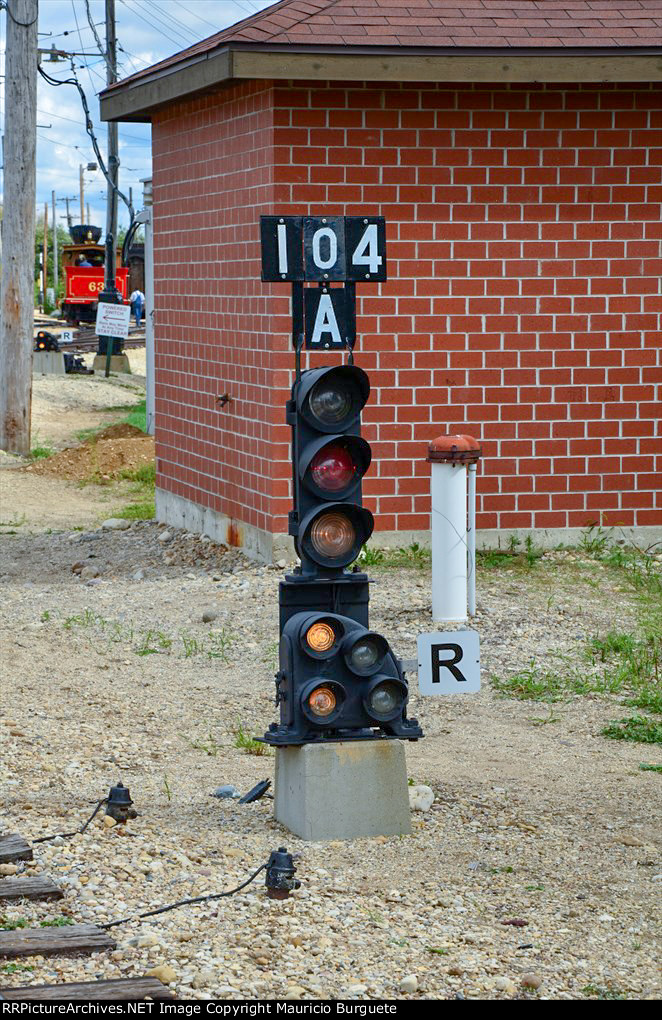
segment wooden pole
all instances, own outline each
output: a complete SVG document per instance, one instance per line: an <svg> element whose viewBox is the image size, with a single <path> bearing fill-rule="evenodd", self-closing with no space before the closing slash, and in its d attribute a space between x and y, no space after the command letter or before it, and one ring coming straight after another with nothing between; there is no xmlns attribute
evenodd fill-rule
<svg viewBox="0 0 662 1020"><path fill-rule="evenodd" d="M48 203L45 203L44 210L44 223L43 246L43 256L44 278L43 284L44 302L44 308L46 304L47 274L48 241Z"/></svg>
<svg viewBox="0 0 662 1020"><path fill-rule="evenodd" d="M36 100L37 92L38 0L7 0L7 41L5 59L5 113L3 253L0 322L0 448L10 453L25 455L30 451L30 431L34 297L35 218L36 186Z"/></svg>
<svg viewBox="0 0 662 1020"><path fill-rule="evenodd" d="M56 200L55 191L52 191L53 236L53 278L55 305L57 308L58 298L58 287L59 283L58 264L58 250L57 229Z"/></svg>
<svg viewBox="0 0 662 1020"><path fill-rule="evenodd" d="M80 203L80 223L85 224L84 195L84 169L82 164L79 164L79 181Z"/></svg>

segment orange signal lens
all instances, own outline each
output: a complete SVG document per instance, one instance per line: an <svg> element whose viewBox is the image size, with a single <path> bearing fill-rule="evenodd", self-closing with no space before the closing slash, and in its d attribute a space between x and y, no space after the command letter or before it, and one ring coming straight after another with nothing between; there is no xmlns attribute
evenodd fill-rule
<svg viewBox="0 0 662 1020"><path fill-rule="evenodd" d="M306 634L306 640L310 648L316 652L325 652L332 648L335 641L335 633L332 627L328 623L319 622L312 625Z"/></svg>
<svg viewBox="0 0 662 1020"><path fill-rule="evenodd" d="M321 514L315 521L311 529L310 538L314 548L317 553L330 558L336 558L344 556L351 552L356 540L356 533L351 521L346 515L339 512L327 512Z"/></svg>
<svg viewBox="0 0 662 1020"><path fill-rule="evenodd" d="M334 710L336 706L336 699L335 695L331 689L327 687L321 687L314 690L310 695L308 700L311 711L316 715L323 717L329 716Z"/></svg>

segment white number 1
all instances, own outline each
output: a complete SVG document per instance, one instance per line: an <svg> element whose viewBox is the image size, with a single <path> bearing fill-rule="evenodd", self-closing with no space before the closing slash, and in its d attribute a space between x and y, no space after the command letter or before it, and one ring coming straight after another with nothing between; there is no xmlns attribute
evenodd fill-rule
<svg viewBox="0 0 662 1020"><path fill-rule="evenodd" d="M382 257L378 253L378 241L377 224L369 224L352 256L352 264L359 266L369 266L369 273L377 273L379 267L382 263Z"/></svg>

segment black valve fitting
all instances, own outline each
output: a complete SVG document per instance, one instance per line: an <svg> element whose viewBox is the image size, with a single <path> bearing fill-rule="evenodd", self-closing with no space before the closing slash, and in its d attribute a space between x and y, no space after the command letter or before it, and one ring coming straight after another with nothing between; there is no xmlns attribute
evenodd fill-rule
<svg viewBox="0 0 662 1020"><path fill-rule="evenodd" d="M115 821L121 824L125 823L130 818L132 819L137 817L137 813L133 807L129 789L120 782L110 789L106 804L106 809L105 814L115 819Z"/></svg>
<svg viewBox="0 0 662 1020"><path fill-rule="evenodd" d="M276 851L271 852L267 865L265 881L267 892L269 898L282 900L288 898L291 891L300 888L301 882L293 877L297 869L294 865L292 856L285 847L281 847Z"/></svg>

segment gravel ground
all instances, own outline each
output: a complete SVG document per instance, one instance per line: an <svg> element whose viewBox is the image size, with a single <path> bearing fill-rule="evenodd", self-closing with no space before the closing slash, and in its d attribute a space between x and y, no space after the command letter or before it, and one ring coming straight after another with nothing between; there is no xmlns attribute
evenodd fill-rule
<svg viewBox="0 0 662 1020"><path fill-rule="evenodd" d="M10 978L0 963L0 985L141 975L159 966L181 997L409 998L657 998L660 993L654 936L662 871L656 849L660 774L638 771L655 749L599 736L603 724L624 714L618 698L585 697L550 707L496 697L487 679L523 668L533 658L552 665L558 652L576 658L588 636L634 623L633 605L611 572L571 554L548 554L531 570L485 571L479 579L479 618L484 685L479 694L453 698L420 698L413 675L410 714L418 718L427 736L406 748L411 779L432 786L436 799L430 811L415 814L412 836L308 844L274 823L268 798L246 806L209 796L219 784L232 783L242 792L273 773L274 755L250 755L235 746L235 729L259 736L276 716L272 701L277 629L277 585L284 571L256 566L208 541L141 521L126 530L4 536L0 550L0 581L3 599L0 746L0 828L32 838L75 827L118 779L130 787L139 818L111 829L96 819L84 835L35 847L35 863L25 870L48 872L66 889L66 900L54 905L24 903L2 907L6 918L36 921L57 915L100 923L186 897L232 888L283 844L294 854L302 887L288 902L268 901L260 878L239 895L114 928L117 950L87 958L30 958ZM417 634L431 628L429 571L373 569L371 625L386 635L402 658L414 658Z"/></svg>

